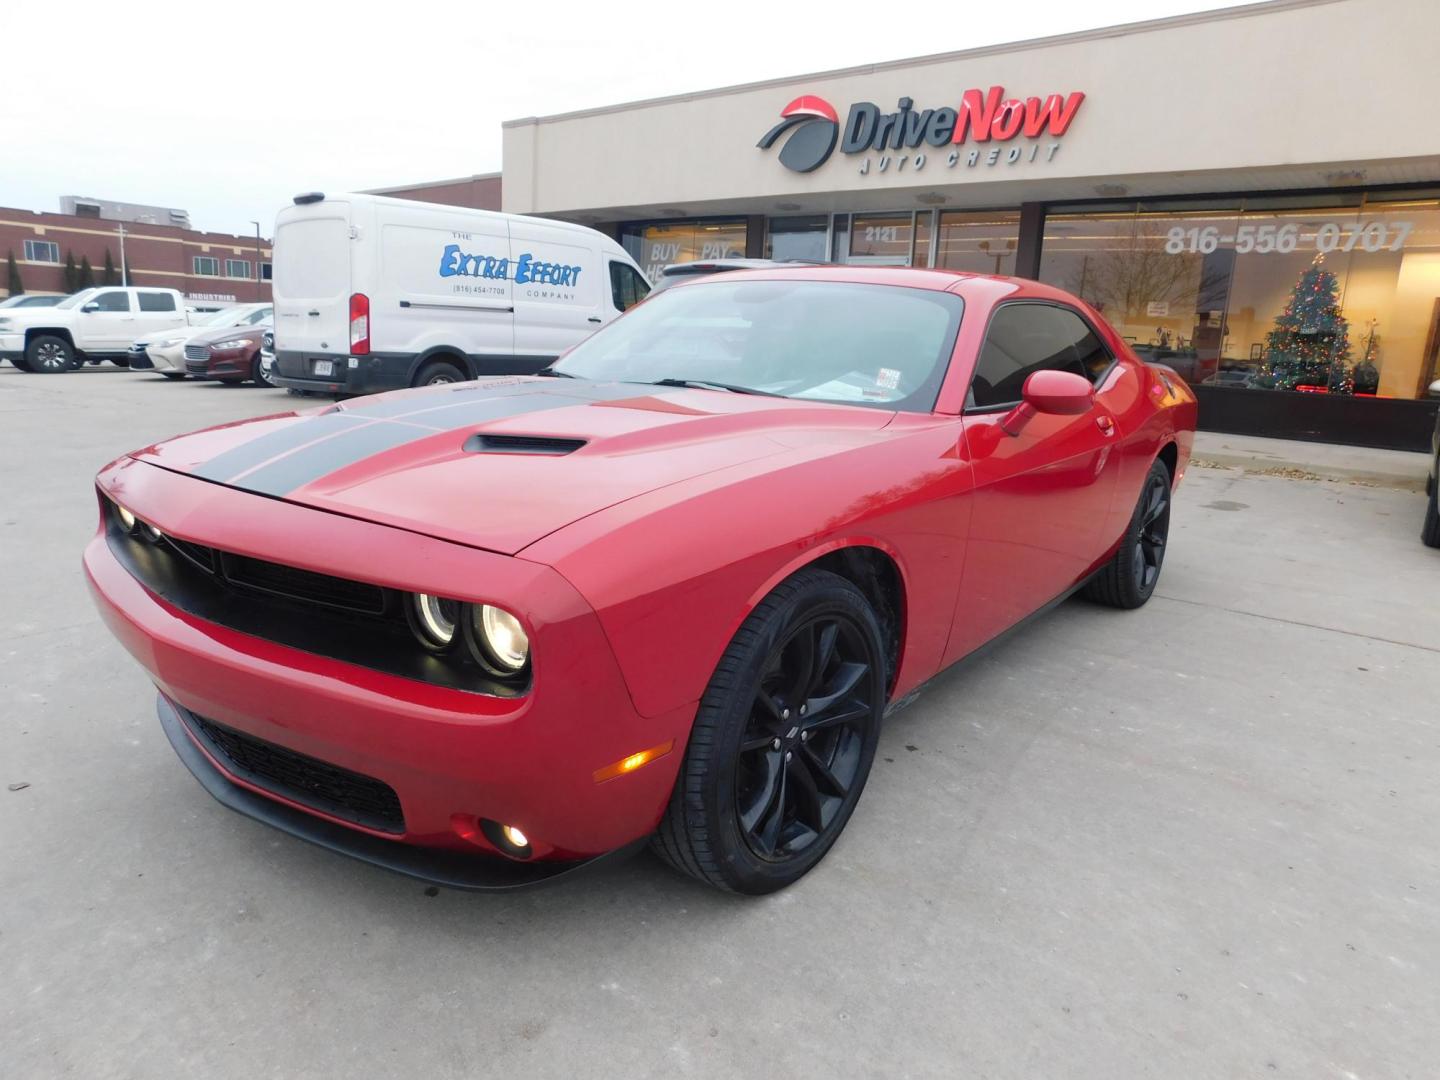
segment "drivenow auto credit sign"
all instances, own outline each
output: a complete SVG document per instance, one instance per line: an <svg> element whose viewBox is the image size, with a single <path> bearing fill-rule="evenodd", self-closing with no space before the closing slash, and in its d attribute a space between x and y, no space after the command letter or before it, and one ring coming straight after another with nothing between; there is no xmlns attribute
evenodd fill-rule
<svg viewBox="0 0 1440 1080"><path fill-rule="evenodd" d="M1062 146L1061 141L1086 98L1083 92L1024 98L1006 98L1003 86L991 86L988 91L965 90L957 107L917 108L911 97L901 97L894 112L883 112L875 103L863 101L852 104L842 127L836 109L825 99L812 94L797 97L781 111L781 122L769 130L756 145L763 150L769 150L782 136L787 136L778 154L780 163L795 172L810 173L825 164L837 149L857 162L860 176L927 169L970 169L1052 162Z"/></svg>

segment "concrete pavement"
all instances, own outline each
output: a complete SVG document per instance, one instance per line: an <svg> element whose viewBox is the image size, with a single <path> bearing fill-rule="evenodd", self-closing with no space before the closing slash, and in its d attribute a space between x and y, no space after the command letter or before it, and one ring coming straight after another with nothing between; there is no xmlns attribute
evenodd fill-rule
<svg viewBox="0 0 1440 1080"><path fill-rule="evenodd" d="M1121 614L1072 600L976 662L940 678L888 728L862 805L834 853L795 889L757 901L715 894L645 858L571 884L507 897L439 892L320 851L221 810L175 760L153 716L153 689L97 620L78 569L79 552L94 527L93 472L110 457L178 431L292 406L280 392L179 383L102 367L56 378L26 375L0 367L0 899L0 1077L912 1076L917 1077L1416 1077L1433 1075L1440 1056L1440 706L1440 554L1419 544L1422 499L1408 490L1194 468L1177 498L1169 555L1158 596L1142 611Z"/></svg>

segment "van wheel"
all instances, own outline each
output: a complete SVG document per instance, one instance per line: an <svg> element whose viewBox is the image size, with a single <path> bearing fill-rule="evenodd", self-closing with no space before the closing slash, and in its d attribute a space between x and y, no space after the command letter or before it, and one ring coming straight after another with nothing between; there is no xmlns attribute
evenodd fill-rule
<svg viewBox="0 0 1440 1080"><path fill-rule="evenodd" d="M465 381L466 375L457 367L449 362L437 361L428 364L419 372L413 385L420 386L453 383Z"/></svg>
<svg viewBox="0 0 1440 1080"><path fill-rule="evenodd" d="M40 335L31 340L25 351L25 357L29 370L38 373L54 374L69 370L75 361L74 353L69 343L62 338L52 335Z"/></svg>

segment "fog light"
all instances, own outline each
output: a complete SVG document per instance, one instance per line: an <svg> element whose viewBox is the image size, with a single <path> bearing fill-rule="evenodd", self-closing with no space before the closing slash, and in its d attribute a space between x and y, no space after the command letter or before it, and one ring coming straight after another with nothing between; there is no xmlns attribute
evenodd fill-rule
<svg viewBox="0 0 1440 1080"><path fill-rule="evenodd" d="M503 854L519 859L528 859L534 853L531 843L525 832L515 825L503 824L487 819L481 819L480 826L481 832L490 843Z"/></svg>

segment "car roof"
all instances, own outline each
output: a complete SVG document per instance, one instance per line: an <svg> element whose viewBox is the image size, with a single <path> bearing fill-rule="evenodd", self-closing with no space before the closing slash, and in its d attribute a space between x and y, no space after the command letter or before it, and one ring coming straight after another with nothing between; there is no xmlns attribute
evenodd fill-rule
<svg viewBox="0 0 1440 1080"><path fill-rule="evenodd" d="M693 280L676 282L675 288L695 288L721 279L727 284L748 280L799 280L887 285L957 293L977 298L984 297L994 300L1005 298L1030 298L1075 304L1075 298L1063 290L1029 279L982 274L955 270L904 267L817 265L802 266L777 264L768 267L729 271L721 278L697 275Z"/></svg>

